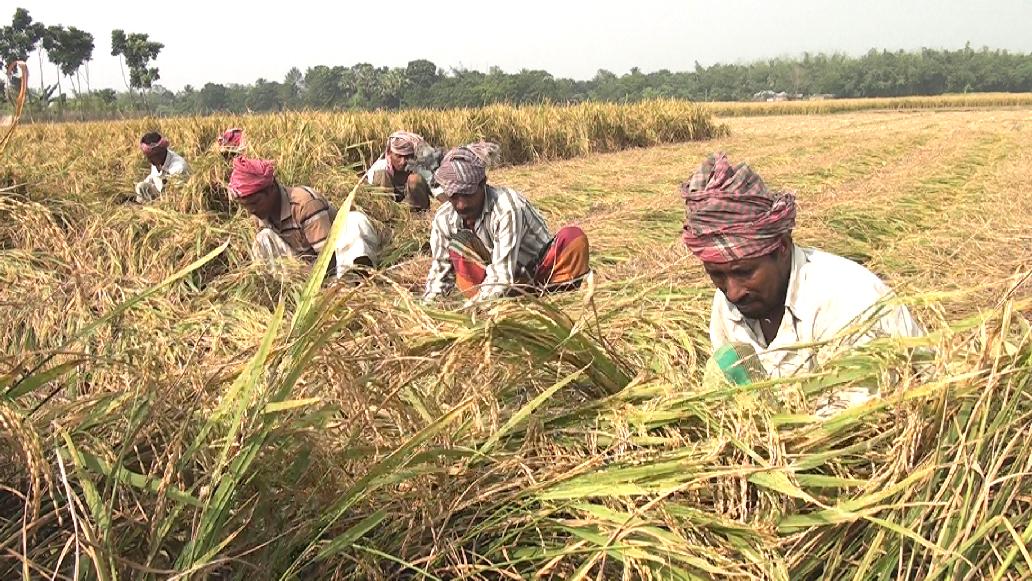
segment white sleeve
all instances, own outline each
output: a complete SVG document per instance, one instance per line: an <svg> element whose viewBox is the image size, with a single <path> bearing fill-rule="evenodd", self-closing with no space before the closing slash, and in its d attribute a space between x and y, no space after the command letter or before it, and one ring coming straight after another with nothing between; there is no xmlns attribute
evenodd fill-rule
<svg viewBox="0 0 1032 581"><path fill-rule="evenodd" d="M168 167L164 173L169 176L186 176L189 170L188 166L184 158L183 158L177 154L172 159Z"/></svg>
<svg viewBox="0 0 1032 581"><path fill-rule="evenodd" d="M370 185L374 183L374 176L377 171L386 171L386 164L387 160L385 158L381 157L374 162L368 169L365 175L366 182Z"/></svg>
<svg viewBox="0 0 1032 581"><path fill-rule="evenodd" d="M918 337L924 335L923 329L917 323L904 305L898 303L893 292L882 281L872 274L872 279L869 284L854 284L845 296L838 295L830 297L820 310L822 315L815 338L817 340L831 340L840 347L853 347L863 345L878 337Z"/></svg>
<svg viewBox="0 0 1032 581"><path fill-rule="evenodd" d="M433 302L441 295L450 292L454 286L454 273L450 258L447 239L442 222L445 218L439 215L433 221L430 239L432 262L427 277L423 299L424 302Z"/></svg>

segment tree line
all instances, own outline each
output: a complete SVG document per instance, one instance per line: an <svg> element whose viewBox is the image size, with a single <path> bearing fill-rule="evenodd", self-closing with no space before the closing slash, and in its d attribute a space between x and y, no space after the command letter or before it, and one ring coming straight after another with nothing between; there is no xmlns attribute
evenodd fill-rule
<svg viewBox="0 0 1032 581"><path fill-rule="evenodd" d="M676 98L703 101L729 101L763 99L777 92L788 98L827 97L887 97L972 92L1032 92L1032 55L985 48L927 49L916 51L872 50L859 57L837 54L805 54L800 57L783 57L742 64L719 64L703 67L697 61L691 71L662 70L646 73L635 67L623 76L601 69L589 80L558 78L543 70L522 70L512 74L495 67L486 72L454 68L444 69L425 59L413 60L403 67L376 67L365 62L348 67L322 65L288 71L282 80L259 79L252 84L224 84L212 82L171 91L159 85L159 68L154 65L164 45L143 34L112 30L112 56L118 56L127 90L90 90L88 69L94 47L92 34L73 27L49 26L33 21L27 10L18 8L10 25L0 28L0 60L26 60L35 52L41 70L44 57L58 70L58 84L31 90L30 108L41 113L70 109L91 117L142 112L150 114L189 114L261 112L301 109L390 109L420 107L437 108L477 106L500 102L518 104L596 101L635 101L653 98ZM73 95L66 94L60 79L67 79Z"/></svg>
<svg viewBox="0 0 1032 581"><path fill-rule="evenodd" d="M70 101L61 81L67 80L80 112L85 112L85 106L97 102L109 108L118 102L119 96L112 88L95 92L90 89L88 63L93 60L94 37L91 33L72 26L46 25L33 19L27 9L17 7L10 24L0 27L0 64L4 65L16 61L30 61L30 55L36 52L40 84L39 90L30 87L30 111L46 112L54 108L63 111ZM129 102L133 103L137 92L150 90L160 77L158 68L150 65L157 57L164 45L150 40L147 34L129 33L116 29L111 32L112 56L118 56L124 77L126 66L129 70L126 85ZM56 69L56 84L47 86L43 81L44 56ZM11 78L12 90L22 79Z"/></svg>

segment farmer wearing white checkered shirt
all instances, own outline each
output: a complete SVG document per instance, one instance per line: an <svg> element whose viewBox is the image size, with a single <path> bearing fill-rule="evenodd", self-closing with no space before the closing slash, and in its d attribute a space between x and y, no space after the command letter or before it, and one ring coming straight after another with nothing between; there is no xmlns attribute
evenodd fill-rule
<svg viewBox="0 0 1032 581"><path fill-rule="evenodd" d="M554 237L550 234L543 218L525 197L515 190L487 185L487 168L492 157L497 155L498 145L482 142L452 149L444 158L435 178L448 200L434 216L431 235L432 264L427 277L424 300L429 302L457 287L467 298L469 304L505 296L520 286L539 291L556 291L576 288L589 271L589 250L587 236L576 226L563 227Z"/></svg>

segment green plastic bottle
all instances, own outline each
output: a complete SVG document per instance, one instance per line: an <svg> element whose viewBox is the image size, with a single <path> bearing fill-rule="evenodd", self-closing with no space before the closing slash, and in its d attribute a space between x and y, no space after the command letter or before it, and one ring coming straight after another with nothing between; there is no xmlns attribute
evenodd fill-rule
<svg viewBox="0 0 1032 581"><path fill-rule="evenodd" d="M729 381L737 385L747 385L754 381L750 369L757 366L755 349L748 345L732 343L721 346L714 354L713 358L724 375Z"/></svg>

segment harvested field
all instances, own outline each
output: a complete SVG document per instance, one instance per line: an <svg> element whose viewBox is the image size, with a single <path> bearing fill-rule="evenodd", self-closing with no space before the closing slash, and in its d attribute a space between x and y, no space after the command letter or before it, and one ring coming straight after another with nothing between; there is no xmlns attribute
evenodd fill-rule
<svg viewBox="0 0 1032 581"><path fill-rule="evenodd" d="M206 148L228 119L162 120L162 127L194 164L194 177L171 196L148 208L114 203L146 170L134 146L147 122L21 128L4 156L0 179L0 321L0 548L2 577L112 578L540 578L1021 579L1032 575L1032 328L1029 323L1032 207L1032 109L940 110L726 118L729 135L502 168L491 181L521 189L542 208L553 228L574 221L587 231L593 247L594 280L578 293L505 301L479 312L423 307L413 299L427 264L417 251L429 228L372 192L359 189L356 201L394 232L389 263L373 281L322 289L302 272L276 280L248 265L249 223L221 197L225 165ZM772 187L796 190L801 207L796 240L862 261L901 292L931 332L927 341L880 341L835 360L821 374L736 388L705 377L710 283L679 241L683 209L676 190L706 154L717 149L754 166ZM342 203L355 180L346 141L320 142L347 120L243 119L259 154L281 156L288 181L306 181ZM880 385L884 398L823 422L811 415L817 394L843 384ZM577 153L639 145L630 140Z"/></svg>

